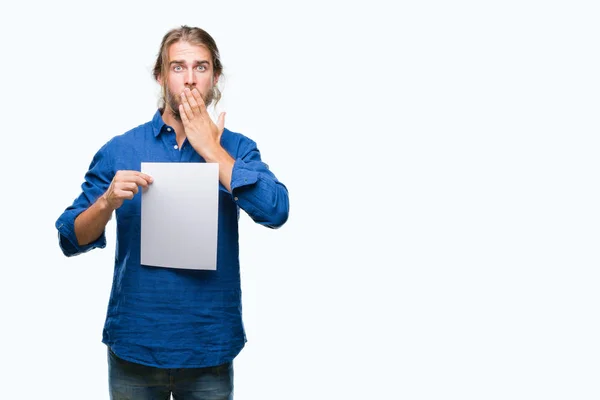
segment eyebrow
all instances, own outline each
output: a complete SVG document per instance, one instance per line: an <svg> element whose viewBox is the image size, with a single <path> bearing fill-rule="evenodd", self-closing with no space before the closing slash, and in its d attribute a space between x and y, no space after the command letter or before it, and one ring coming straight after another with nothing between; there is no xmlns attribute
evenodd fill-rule
<svg viewBox="0 0 600 400"><path fill-rule="evenodd" d="M170 62L169 65L180 64L185 65L187 61L183 60L174 60ZM205 64L210 65L210 62L205 60L201 60L203 61L196 61L195 60L194 65L200 65Z"/></svg>

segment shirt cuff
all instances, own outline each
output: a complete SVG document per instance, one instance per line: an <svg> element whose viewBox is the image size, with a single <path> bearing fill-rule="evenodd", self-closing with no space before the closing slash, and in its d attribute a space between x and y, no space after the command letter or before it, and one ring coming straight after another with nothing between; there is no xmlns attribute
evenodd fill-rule
<svg viewBox="0 0 600 400"><path fill-rule="evenodd" d="M231 187L232 192L237 188L241 187L255 184L258 180L258 172L250 168L249 165L242 160L241 159L237 159L234 164L232 172Z"/></svg>
<svg viewBox="0 0 600 400"><path fill-rule="evenodd" d="M63 214L56 223L56 227L58 231L59 241L59 245L64 255L69 257L84 253L94 248L106 248L106 238L104 230L99 238L89 244L83 245L79 245L74 231L74 223L75 219L83 210L70 210Z"/></svg>

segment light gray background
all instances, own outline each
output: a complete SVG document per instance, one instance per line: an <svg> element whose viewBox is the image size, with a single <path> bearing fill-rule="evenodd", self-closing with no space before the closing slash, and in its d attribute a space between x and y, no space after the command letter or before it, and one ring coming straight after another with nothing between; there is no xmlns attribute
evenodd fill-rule
<svg viewBox="0 0 600 400"><path fill-rule="evenodd" d="M256 139L265 161L290 190L291 212L287 225L275 231L253 224L244 213L240 221L244 316L249 342L235 362L237 399L576 399L599 399L600 351L598 245L600 238L598 174L599 92L598 11L593 1L454 1L384 2L305 1L301 2L97 2L93 4L58 1L3 4L1 11L2 143L0 150L3 220L1 299L2 309L2 398L106 399L106 353L100 341L112 277L115 221L107 226L108 248L68 259L59 252L54 221L79 193L79 186L95 151L110 138L151 119L159 91L151 76L151 68L164 32L180 24L201 25L217 39L225 69L223 110L227 111L226 126Z"/></svg>

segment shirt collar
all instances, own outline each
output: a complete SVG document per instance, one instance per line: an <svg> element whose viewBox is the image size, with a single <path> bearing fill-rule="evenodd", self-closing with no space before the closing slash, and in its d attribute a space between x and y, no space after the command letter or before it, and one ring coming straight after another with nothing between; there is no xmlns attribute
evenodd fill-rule
<svg viewBox="0 0 600 400"><path fill-rule="evenodd" d="M152 119L151 124L153 131L155 137L157 137L162 131L166 125L162 118L161 111L159 108L155 113Z"/></svg>

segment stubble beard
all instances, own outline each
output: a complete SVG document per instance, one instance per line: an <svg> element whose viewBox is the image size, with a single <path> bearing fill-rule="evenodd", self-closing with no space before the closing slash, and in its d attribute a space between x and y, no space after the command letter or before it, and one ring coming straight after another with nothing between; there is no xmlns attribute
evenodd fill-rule
<svg viewBox="0 0 600 400"><path fill-rule="evenodd" d="M181 115L179 109L179 105L182 104L180 95L172 93L168 87L166 90L166 97L167 97L165 102L171 111L172 114L176 121L182 122ZM207 108L212 102L214 97L214 92L212 87L205 96L204 94L202 97ZM191 86L190 89L194 89Z"/></svg>

